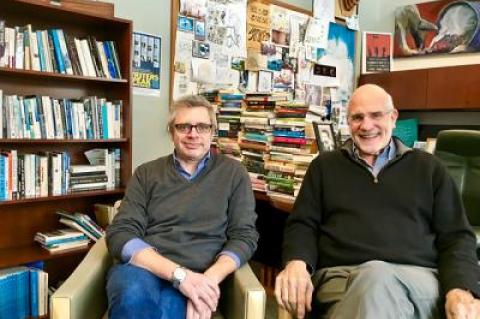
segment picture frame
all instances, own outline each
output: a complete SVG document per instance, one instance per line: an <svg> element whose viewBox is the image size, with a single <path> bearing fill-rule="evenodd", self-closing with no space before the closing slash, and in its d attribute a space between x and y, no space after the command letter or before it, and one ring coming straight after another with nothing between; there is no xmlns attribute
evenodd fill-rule
<svg viewBox="0 0 480 319"><path fill-rule="evenodd" d="M379 72L389 72L392 70L393 60L393 34L386 32L374 32L364 31L362 39L362 74L365 74Z"/></svg>
<svg viewBox="0 0 480 319"><path fill-rule="evenodd" d="M192 51L192 56L196 58L209 59L210 55L210 44L202 41L193 40Z"/></svg>
<svg viewBox="0 0 480 319"><path fill-rule="evenodd" d="M332 123L318 122L312 122L313 126L317 144L319 152L324 152L333 151L337 149L337 143L333 129Z"/></svg>
<svg viewBox="0 0 480 319"><path fill-rule="evenodd" d="M266 93L270 93L272 89L272 72L268 71L267 71L262 70L258 71L258 78L257 91L259 92Z"/></svg>
<svg viewBox="0 0 480 319"><path fill-rule="evenodd" d="M194 26L194 19L189 17L182 16L178 16L177 24L177 28L179 31L188 32L193 32Z"/></svg>

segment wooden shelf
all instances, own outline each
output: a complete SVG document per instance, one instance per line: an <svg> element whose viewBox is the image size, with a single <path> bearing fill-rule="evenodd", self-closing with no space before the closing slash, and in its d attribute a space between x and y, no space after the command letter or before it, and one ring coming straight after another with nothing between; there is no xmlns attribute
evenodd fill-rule
<svg viewBox="0 0 480 319"><path fill-rule="evenodd" d="M0 75L4 74L9 75L13 75L18 77L22 76L30 78L35 77L39 77L43 79L49 79L73 81L83 81L102 82L113 83L128 84L128 81L125 79L110 79L98 77L94 77L75 75L71 75L51 72L27 70L10 68L0 67Z"/></svg>
<svg viewBox="0 0 480 319"><path fill-rule="evenodd" d="M2 268L11 267L28 263L36 261L43 261L55 259L64 257L80 255L85 254L90 248L92 245L91 243L88 247L75 249L55 253L51 253L44 249L38 244L34 244L25 246L0 249L0 269Z"/></svg>
<svg viewBox="0 0 480 319"><path fill-rule="evenodd" d="M69 199L74 199L86 197L106 196L115 195L122 195L126 189L122 188L117 188L119 189L107 190L83 191L79 192L71 193L63 195L41 197L21 198L23 199L14 200L0 201L0 207L5 206L20 205L28 203L44 202Z"/></svg>
<svg viewBox="0 0 480 319"><path fill-rule="evenodd" d="M18 144L16 143L23 144L70 144L101 143L124 143L130 140L127 138L118 138L116 139L0 139L0 144L13 144L11 143Z"/></svg>

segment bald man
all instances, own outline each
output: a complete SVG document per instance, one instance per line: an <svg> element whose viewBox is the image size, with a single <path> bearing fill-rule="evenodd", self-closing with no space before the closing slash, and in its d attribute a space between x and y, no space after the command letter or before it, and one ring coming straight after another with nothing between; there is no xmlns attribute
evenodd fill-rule
<svg viewBox="0 0 480 319"><path fill-rule="evenodd" d="M283 249L284 270L277 276L275 292L278 303L298 318L303 318L307 314L314 318L361 319L436 318L445 314L448 319L480 319L479 294L479 269L475 252L476 238L466 218L461 198L453 180L438 160L430 154L409 148L391 134L398 116L390 95L377 85L364 85L352 94L348 109L348 121L352 138L338 151L322 153L311 163L285 229Z"/></svg>

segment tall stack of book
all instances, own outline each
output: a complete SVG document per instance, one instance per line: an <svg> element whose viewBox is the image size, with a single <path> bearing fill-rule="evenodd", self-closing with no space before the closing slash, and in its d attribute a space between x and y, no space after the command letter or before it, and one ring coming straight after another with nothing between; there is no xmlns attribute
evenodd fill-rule
<svg viewBox="0 0 480 319"><path fill-rule="evenodd" d="M77 38L65 33L62 29L33 30L31 25L7 27L4 20L0 20L0 37L4 50L0 50L0 67L6 67L29 70L61 73L62 74L121 79L121 73L118 52L114 41L98 41L92 36L87 36L83 38Z"/></svg>
<svg viewBox="0 0 480 319"><path fill-rule="evenodd" d="M109 184L107 173L107 167L104 165L71 165L70 170L70 191L73 192L95 190L99 190L106 189Z"/></svg>
<svg viewBox="0 0 480 319"><path fill-rule="evenodd" d="M266 179L268 184L268 196L277 197L293 200L297 194L308 166L316 154L311 154L311 148L312 140L306 137L306 122L305 120L308 109L304 101L282 101L276 103L275 114L275 118L272 122L274 128L272 144L269 156L265 166L268 171Z"/></svg>
<svg viewBox="0 0 480 319"><path fill-rule="evenodd" d="M91 240L82 232L76 230L72 228L65 228L57 230L46 232L37 232L34 238L34 240L40 243L42 247L52 253L81 248L85 248Z"/></svg>
<svg viewBox="0 0 480 319"><path fill-rule="evenodd" d="M240 150L237 139L240 129L240 122L242 101L245 95L238 93L230 93L220 92L218 96L217 118L218 130L217 147L219 148L220 152L237 160L240 160Z"/></svg>
<svg viewBox="0 0 480 319"><path fill-rule="evenodd" d="M48 308L48 274L41 270L22 266L0 270L0 318L11 319L22 319L30 317L46 316Z"/></svg>
<svg viewBox="0 0 480 319"><path fill-rule="evenodd" d="M242 130L239 136L239 145L241 149L242 161L249 173L252 184L252 188L257 191L266 192L265 173L264 160L265 156L269 151L270 143L272 139L272 128L270 124L270 119L274 117L275 101L271 101L271 94L247 94L243 102L243 110L241 118Z"/></svg>

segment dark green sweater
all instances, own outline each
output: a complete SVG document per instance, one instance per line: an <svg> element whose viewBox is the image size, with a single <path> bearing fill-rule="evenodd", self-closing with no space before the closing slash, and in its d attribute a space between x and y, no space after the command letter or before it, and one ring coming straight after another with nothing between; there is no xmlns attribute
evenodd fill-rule
<svg viewBox="0 0 480 319"><path fill-rule="evenodd" d="M112 224L107 230L107 244L111 254L120 260L123 246L131 239L139 238L156 248L160 254L187 268L197 271L203 271L211 265L220 251L227 250L236 254L242 263L248 260L256 249L258 234L255 228L256 215L254 198L249 177L245 169L236 161L225 156L212 154L205 169L193 181L188 181L175 170L172 155L160 158L142 165L136 170L129 184L120 209Z"/></svg>
<svg viewBox="0 0 480 319"><path fill-rule="evenodd" d="M453 288L467 289L480 296L478 281L480 276L475 252L476 239L466 218L460 195L453 181L442 164L430 154L415 150L408 150L396 140L398 155L379 172L377 181L364 165L353 158L350 142L343 150L320 154L310 165L294 207L294 211L289 218L286 225L283 248L284 263L295 258L303 260L314 269L344 265L354 265L373 260L380 260L388 262L438 268L441 286L445 292Z"/></svg>

